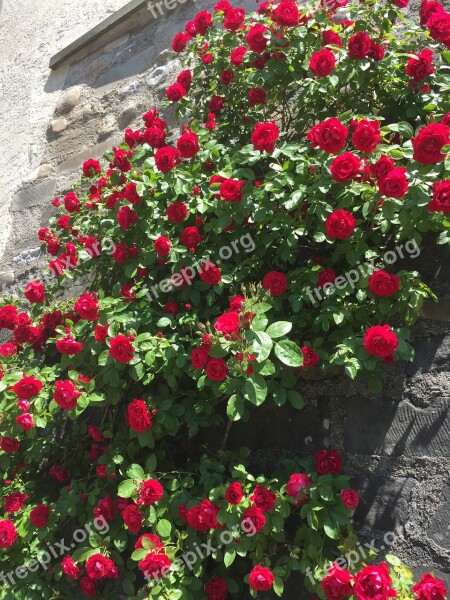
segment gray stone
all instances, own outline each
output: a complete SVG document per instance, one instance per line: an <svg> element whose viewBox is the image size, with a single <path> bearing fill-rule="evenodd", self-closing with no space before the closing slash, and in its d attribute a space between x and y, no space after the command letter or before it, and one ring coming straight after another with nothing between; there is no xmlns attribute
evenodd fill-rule
<svg viewBox="0 0 450 600"><path fill-rule="evenodd" d="M118 118L118 127L122 130L127 127L130 123L137 115L138 111L136 106L131 106L124 109L121 113Z"/></svg>
<svg viewBox="0 0 450 600"><path fill-rule="evenodd" d="M360 526L381 531L395 531L408 522L411 502L411 497L415 482L412 478L387 478L383 476L377 476L370 478L352 478L352 485L357 489L361 496L361 500L354 516L355 523Z"/></svg>
<svg viewBox="0 0 450 600"><path fill-rule="evenodd" d="M133 93L137 92L137 91L139 87L139 83L136 79L121 89L121 93L126 94Z"/></svg>
<svg viewBox="0 0 450 600"><path fill-rule="evenodd" d="M56 174L64 174L81 168L82 163L89 158L100 158L106 151L110 150L114 142L113 138L93 146L87 150L85 150L74 155L60 163L56 168Z"/></svg>
<svg viewBox="0 0 450 600"><path fill-rule="evenodd" d="M66 119L64 118L59 118L57 119L52 121L50 125L50 129L52 133L57 134L58 134L64 131L67 127L68 123Z"/></svg>
<svg viewBox="0 0 450 600"><path fill-rule="evenodd" d="M150 73L146 81L148 86L155 86L165 79L167 76L167 66L159 66Z"/></svg>
<svg viewBox="0 0 450 600"><path fill-rule="evenodd" d="M427 319L443 321L450 321L450 296L446 295L446 296L439 298L437 302L430 300L425 300L423 305L420 311L420 317Z"/></svg>
<svg viewBox="0 0 450 600"><path fill-rule="evenodd" d="M423 373L428 373L440 371L450 371L450 335L443 335L441 336L435 336L424 339L418 339L414 344L415 354L414 361L406 366L406 373L411 376Z"/></svg>
<svg viewBox="0 0 450 600"><path fill-rule="evenodd" d="M382 401L358 397L352 397L345 406L346 416L344 427L344 447L346 452L353 454L370 455L374 454L396 456L450 456L450 448L448 443L450 430L449 398L437 398L432 406L422 409L414 406L406 400L399 402Z"/></svg>
<svg viewBox="0 0 450 600"><path fill-rule="evenodd" d="M427 532L428 536L438 544L439 546L450 550L450 486L447 485L442 491L443 501L441 505L437 509L432 519L430 527Z"/></svg>
<svg viewBox="0 0 450 600"><path fill-rule="evenodd" d="M47 163L41 165L33 172L32 179L41 179L45 178L49 176L52 170L52 165Z"/></svg>
<svg viewBox="0 0 450 600"><path fill-rule="evenodd" d="M33 249L29 249L23 251L12 259L14 264L19 266L23 266L38 259L40 255L40 248Z"/></svg>
<svg viewBox="0 0 450 600"><path fill-rule="evenodd" d="M58 102L55 110L55 114L60 115L64 115L70 112L78 103L80 99L81 93L81 87L75 87L65 92Z"/></svg>

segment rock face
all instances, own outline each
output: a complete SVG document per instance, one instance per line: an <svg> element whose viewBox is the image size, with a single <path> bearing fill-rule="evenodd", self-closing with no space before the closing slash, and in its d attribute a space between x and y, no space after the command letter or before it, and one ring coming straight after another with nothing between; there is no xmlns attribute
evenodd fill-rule
<svg viewBox="0 0 450 600"><path fill-rule="evenodd" d="M111 32L102 47L79 60L75 56L52 72L47 67L50 57L110 13L126 5L126 0L64 2L43 0L29 9L29 2L5 0L0 19L0 91L2 102L0 137L3 159L0 165L0 287L10 289L36 277L45 261L37 249L36 231L54 214L49 200L66 192L79 176L81 163L89 157L98 158L121 138L124 127L140 127L140 115L151 107L160 105L166 87L174 81L181 65L168 48L171 40L193 13L211 6L206 0L180 2L172 11L115 37ZM264 406L253 411L251 425L234 424L229 439L230 445L252 447L255 469L266 469L288 454L308 454L321 447L335 447L344 454L345 468L354 476L354 485L362 492L363 501L355 515L355 524L365 543L375 543L380 557L388 551L396 552L419 573L431 569L450 584L450 273L450 250L425 245L413 268L429 274L428 282L442 299L438 305L428 302L414 331L415 359L412 364L396 364L388 368L388 379L382 395L374 396L338 375L325 379L299 380L299 388L308 403L301 413L285 406L277 410ZM283 595L287 600L310 597L294 578ZM251 11L257 6L253 0L238 3ZM413 0L410 10L417 11L419 0Z"/></svg>

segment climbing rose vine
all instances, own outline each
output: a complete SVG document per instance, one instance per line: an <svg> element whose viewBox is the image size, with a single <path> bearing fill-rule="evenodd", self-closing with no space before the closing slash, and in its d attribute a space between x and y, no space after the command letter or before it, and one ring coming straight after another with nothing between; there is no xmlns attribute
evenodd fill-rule
<svg viewBox="0 0 450 600"><path fill-rule="evenodd" d="M303 378L329 371L363 379L376 392L387 364L413 357L407 334L425 298L433 295L412 267L425 233L441 244L449 243L450 183L450 16L439 2L426 0L412 22L401 13L408 0L322 3L264 2L253 15L222 0L211 10L200 11L171 42L185 68L168 87L162 107L148 109L139 130L126 129L123 143L105 155L105 162L89 159L74 190L51 202L61 212L37 235L49 257L48 269L26 285L20 297L4 295L0 308L0 329L9 336L0 346L1 365L0 464L3 471L0 540L2 598L143 598L228 600L272 590L280 596L291 572L304 574L306 588L323 599L386 600L395 597L442 600L446 593L443 584L430 573L414 584L410 572L389 554L381 564L368 564L369 556L346 568L336 559L358 546L349 521L359 501L336 450L319 449L309 458L287 457L276 466L256 472L250 451L229 443L230 426L236 421L247 421L263 402L303 408ZM164 120L166 110L178 121L175 127Z"/></svg>

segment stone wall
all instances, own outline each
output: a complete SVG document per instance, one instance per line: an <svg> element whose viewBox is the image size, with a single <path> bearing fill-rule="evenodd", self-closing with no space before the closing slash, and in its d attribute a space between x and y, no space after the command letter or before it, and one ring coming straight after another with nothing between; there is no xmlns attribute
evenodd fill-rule
<svg viewBox="0 0 450 600"><path fill-rule="evenodd" d="M168 47L173 36L196 11L212 5L208 2L187 0L169 13L127 31L122 24L119 35L112 31L98 40L95 51L86 50L51 71L47 68L49 58L107 14L104 1L96 0L63 3L47 0L33 4L33 12L24 0L5 0L0 17L0 78L3 112L0 130L3 159L0 168L0 284L22 283L34 277L46 260L40 254L35 231L46 224L52 212L51 199L66 192L78 177L83 160L99 157L121 139L124 128L141 126L140 115L153 106L159 106L167 85L173 82L180 67ZM354 486L362 491L363 500L355 516L355 524L365 541L375 540L380 549L386 532L396 533L392 549L419 572L432 569L450 584L450 355L450 302L444 300L450 292L449 250L441 248L439 252L425 248L415 268L429 274L429 282L444 299L438 306L428 304L413 333L417 356L413 364L396 364L388 368L388 380L382 395L369 395L359 382L353 384L338 375L326 380L301 381L299 385L307 400L307 407L300 412L284 407L275 413L265 406L253 412L251 424L233 424L229 444L248 445L254 449L255 469L266 468L289 453L310 453L323 446L338 448L344 455L346 469L354 476ZM299 598L298 582L293 581L285 598ZM125 0L110 0L107 5L109 13L125 5ZM239 3L252 10L254 0Z"/></svg>

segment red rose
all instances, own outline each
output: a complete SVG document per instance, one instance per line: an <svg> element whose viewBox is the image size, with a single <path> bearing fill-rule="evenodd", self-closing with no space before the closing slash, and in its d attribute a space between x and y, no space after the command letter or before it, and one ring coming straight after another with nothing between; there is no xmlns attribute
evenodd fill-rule
<svg viewBox="0 0 450 600"><path fill-rule="evenodd" d="M74 310L76 310L81 318L82 319L90 321L94 321L98 319L98 301L96 297L92 294L84 293L77 301L74 306Z"/></svg>
<svg viewBox="0 0 450 600"><path fill-rule="evenodd" d="M206 364L206 373L209 379L216 381L223 381L226 377L228 372L228 368L224 360L220 358L210 358Z"/></svg>
<svg viewBox="0 0 450 600"><path fill-rule="evenodd" d="M358 600L373 600L394 598L398 595L392 588L392 582L389 571L389 567L386 563L382 563L378 566L374 565L364 567L361 571L356 574L354 582L353 591Z"/></svg>
<svg viewBox="0 0 450 600"><path fill-rule="evenodd" d="M219 192L220 196L224 201L228 202L232 201L236 202L240 202L242 199L242 189L245 185L245 181L241 181L236 179L226 179L221 182Z"/></svg>
<svg viewBox="0 0 450 600"><path fill-rule="evenodd" d="M300 17L299 10L296 4L295 4L289 0L281 0L274 10L272 10L271 17L272 20L279 25L285 27L294 27L298 25L300 21Z"/></svg>
<svg viewBox="0 0 450 600"><path fill-rule="evenodd" d="M321 50L313 53L310 59L309 63L309 67L313 73L319 77L325 77L331 74L334 69L336 64L336 60L334 54L330 50L326 49Z"/></svg>
<svg viewBox="0 0 450 600"><path fill-rule="evenodd" d="M191 362L194 368L194 369L198 370L203 369L208 359L208 355L210 346L202 345L197 348L193 349L191 355Z"/></svg>
<svg viewBox="0 0 450 600"><path fill-rule="evenodd" d="M129 427L141 434L151 428L153 424L151 418L151 416L144 401L140 399L133 399L127 408L126 421Z"/></svg>
<svg viewBox="0 0 450 600"><path fill-rule="evenodd" d="M150 549L152 550L160 548L164 548L164 544L163 544L160 539L158 535L146 533L141 535L136 542L134 548L137 549L144 549L143 540L146 540L150 542Z"/></svg>
<svg viewBox="0 0 450 600"><path fill-rule="evenodd" d="M71 579L78 579L81 574L81 570L76 565L71 556L65 556L62 561L61 564L62 571Z"/></svg>
<svg viewBox="0 0 450 600"><path fill-rule="evenodd" d="M260 591L267 591L271 589L275 580L274 576L270 569L262 566L255 566L251 571L249 575L249 585L253 590Z"/></svg>
<svg viewBox="0 0 450 600"><path fill-rule="evenodd" d="M149 506L160 500L163 496L164 490L161 484L157 480L151 479L141 482L139 489L139 497L136 504L140 505Z"/></svg>
<svg viewBox="0 0 450 600"><path fill-rule="evenodd" d="M389 356L398 348L398 338L389 325L378 325L368 328L364 337L364 347L368 354L384 358Z"/></svg>
<svg viewBox="0 0 450 600"><path fill-rule="evenodd" d="M197 227L193 226L185 228L182 232L180 238L180 243L186 247L190 251L195 251L197 246L203 239Z"/></svg>
<svg viewBox="0 0 450 600"><path fill-rule="evenodd" d="M99 161L93 159L89 159L83 163L82 168L83 173L85 177L90 178L97 174L101 173L101 167Z"/></svg>
<svg viewBox="0 0 450 600"><path fill-rule="evenodd" d="M241 46L236 48L230 53L230 62L235 66L239 66L243 61L245 55L247 51L247 49L245 46Z"/></svg>
<svg viewBox="0 0 450 600"><path fill-rule="evenodd" d="M324 475L330 473L334 475L338 475L341 470L342 466L342 461L339 453L334 449L328 451L324 449L316 452L315 455L315 469L320 475Z"/></svg>
<svg viewBox="0 0 450 600"><path fill-rule="evenodd" d="M117 221L121 229L127 230L134 224L138 221L138 216L135 211L134 211L128 206L124 206L119 209L117 216Z"/></svg>
<svg viewBox="0 0 450 600"><path fill-rule="evenodd" d="M77 391L75 385L69 379L64 381L55 381L55 390L53 394L53 398L58 405L65 410L70 410L76 408L77 404L77 400L81 395L81 393Z"/></svg>
<svg viewBox="0 0 450 600"><path fill-rule="evenodd" d="M343 600L347 597L352 595L352 585L351 581L352 577L349 571L342 569L335 562L328 572L327 576L321 581L322 588L328 600Z"/></svg>
<svg viewBox="0 0 450 600"><path fill-rule="evenodd" d="M108 336L108 332L109 326L107 325L96 325L94 329L94 336L96 341L98 342L102 342L106 340Z"/></svg>
<svg viewBox="0 0 450 600"><path fill-rule="evenodd" d="M60 340L57 340L55 344L58 351L62 354L74 355L82 351L83 347L83 343L77 342L70 333Z"/></svg>
<svg viewBox="0 0 450 600"><path fill-rule="evenodd" d="M225 101L223 97L215 95L211 99L209 103L209 108L212 113L219 113L222 109Z"/></svg>
<svg viewBox="0 0 450 600"><path fill-rule="evenodd" d="M411 57L408 61L405 71L415 82L420 82L435 71L434 67L432 66L433 56L433 51L428 49L423 50L417 54L417 58Z"/></svg>
<svg viewBox="0 0 450 600"><path fill-rule="evenodd" d="M25 502L28 498L28 495L24 494L20 492L14 492L10 494L3 497L4 508L6 513L11 514L21 511L25 506Z"/></svg>
<svg viewBox="0 0 450 600"><path fill-rule="evenodd" d="M353 36L349 39L348 46L349 57L350 56L357 59L361 59L366 58L369 54L371 50L371 38L367 33L359 32Z"/></svg>
<svg viewBox="0 0 450 600"><path fill-rule="evenodd" d="M435 182L433 185L433 199L428 205L428 210L432 212L441 212L445 214L450 213L450 180L445 180L440 182Z"/></svg>
<svg viewBox="0 0 450 600"><path fill-rule="evenodd" d="M80 202L77 196L72 192L70 192L65 196L64 201L64 205L67 212L72 213L79 212L80 210Z"/></svg>
<svg viewBox="0 0 450 600"><path fill-rule="evenodd" d="M14 330L17 325L18 321L18 315L16 307L12 305L4 305L0 310L0 330L5 329Z"/></svg>
<svg viewBox="0 0 450 600"><path fill-rule="evenodd" d="M275 271L271 271L265 275L262 281L263 288L269 291L271 295L275 297L279 296L286 290L287 286L287 278L284 273Z"/></svg>
<svg viewBox="0 0 450 600"><path fill-rule="evenodd" d="M221 270L212 262L208 261L208 262L202 264L199 270L199 276L202 281L210 285L214 285L218 284L221 280Z"/></svg>
<svg viewBox="0 0 450 600"><path fill-rule="evenodd" d="M71 474L70 470L66 469L62 469L58 465L54 465L53 467L49 469L49 474L53 477L60 483L66 483L70 480Z"/></svg>
<svg viewBox="0 0 450 600"><path fill-rule="evenodd" d="M312 128L308 135L308 139L314 147L318 146L322 150L328 153L336 154L345 146L348 134L348 129L337 119L333 117L322 122Z"/></svg>
<svg viewBox="0 0 450 600"><path fill-rule="evenodd" d="M117 568L114 562L110 559L106 557L99 553L97 553L89 557L86 562L85 566L88 577L92 579L97 580L108 578L114 578L117 573Z"/></svg>
<svg viewBox="0 0 450 600"><path fill-rule="evenodd" d="M186 206L183 202L177 201L170 204L166 209L166 212L169 222L180 223L187 217L188 211Z"/></svg>
<svg viewBox="0 0 450 600"><path fill-rule="evenodd" d="M122 513L122 517L125 524L132 533L138 533L142 527L143 523L144 515L136 506L132 504L127 507Z"/></svg>
<svg viewBox="0 0 450 600"><path fill-rule="evenodd" d="M16 421L24 431L28 431L30 430L35 426L32 415L28 413L23 413L15 418Z"/></svg>
<svg viewBox="0 0 450 600"><path fill-rule="evenodd" d="M226 600L228 596L228 586L227 582L223 579L218 577L213 577L204 587L205 592L209 600Z"/></svg>
<svg viewBox="0 0 450 600"><path fill-rule="evenodd" d="M164 306L164 312L168 314L172 314L173 316L177 315L179 311L179 307L178 306L175 302L171 301L167 302Z"/></svg>
<svg viewBox="0 0 450 600"><path fill-rule="evenodd" d="M333 269L329 268L325 268L327 269L322 269L318 274L317 287L323 287L327 284L331 283L332 284L335 280L337 276Z"/></svg>
<svg viewBox="0 0 450 600"><path fill-rule="evenodd" d="M35 396L39 394L43 387L42 381L36 379L34 376L25 376L14 385L12 389L19 399L24 400L28 400Z"/></svg>
<svg viewBox="0 0 450 600"><path fill-rule="evenodd" d="M377 181L379 181L385 177L386 177L389 172L392 171L395 166L394 159L388 157L384 155L382 155L375 164L370 165L369 169Z"/></svg>
<svg viewBox="0 0 450 600"><path fill-rule="evenodd" d="M234 482L228 486L225 492L225 499L229 504L236 505L240 503L243 497L243 493L240 482Z"/></svg>
<svg viewBox="0 0 450 600"><path fill-rule="evenodd" d="M342 40L339 34L331 30L324 30L326 31L322 31L322 46L333 45L338 47L342 47Z"/></svg>
<svg viewBox="0 0 450 600"><path fill-rule="evenodd" d="M406 167L393 167L385 177L378 182L378 192L382 195L388 198L402 198L408 190L408 181L406 178Z"/></svg>
<svg viewBox="0 0 450 600"><path fill-rule="evenodd" d="M116 512L114 504L110 494L106 494L105 497L99 500L98 505L93 511L96 518L100 517L107 521L111 521L114 517Z"/></svg>
<svg viewBox="0 0 450 600"><path fill-rule="evenodd" d="M248 93L248 100L251 107L261 104L265 104L266 102L267 95L264 89L260 88L252 88Z"/></svg>
<svg viewBox="0 0 450 600"><path fill-rule="evenodd" d="M254 128L251 138L251 141L255 149L260 151L273 152L275 144L279 137L279 131L275 122L266 122L262 123L257 123Z"/></svg>
<svg viewBox="0 0 450 600"><path fill-rule="evenodd" d="M191 132L186 132L181 135L177 141L177 147L182 157L188 159L193 157L200 151L200 147L198 143L198 137L195 133Z"/></svg>
<svg viewBox="0 0 450 600"><path fill-rule="evenodd" d="M41 282L37 281L33 281L26 286L24 290L24 294L29 302L34 303L45 303L45 289Z"/></svg>
<svg viewBox="0 0 450 600"><path fill-rule="evenodd" d="M220 80L223 85L229 85L234 78L234 73L232 70L226 69L221 72L220 76Z"/></svg>
<svg viewBox="0 0 450 600"><path fill-rule="evenodd" d="M132 359L134 355L135 349L130 338L126 336L119 334L110 340L110 347L109 352L110 356L116 360L121 363L129 363Z"/></svg>
<svg viewBox="0 0 450 600"><path fill-rule="evenodd" d="M371 41L371 49L368 55L368 57L372 58L376 61L378 62L382 60L385 54L385 50L383 46L379 44L372 40Z"/></svg>
<svg viewBox="0 0 450 600"><path fill-rule="evenodd" d="M421 129L416 137L412 138L412 142L414 151L413 159L423 164L431 164L438 163L444 160L446 155L441 152L442 147L450 143L450 127L437 123L431 123Z"/></svg>
<svg viewBox="0 0 450 600"><path fill-rule="evenodd" d="M183 51L185 48L189 40L192 39L190 35L184 32L180 32L175 35L175 36L172 42L172 48L175 52L179 53Z"/></svg>
<svg viewBox="0 0 450 600"><path fill-rule="evenodd" d="M165 575L168 571L172 563L169 559L164 553L160 553L150 552L145 558L138 563L138 565L147 580L159 579Z"/></svg>
<svg viewBox="0 0 450 600"><path fill-rule="evenodd" d="M49 519L50 507L44 504L40 504L31 510L29 517L33 525L38 528L42 528L46 526Z"/></svg>
<svg viewBox="0 0 450 600"><path fill-rule="evenodd" d="M274 508L277 497L275 493L259 484L255 488L253 494L250 498L254 505L256 507L260 509L265 512L270 512Z"/></svg>
<svg viewBox="0 0 450 600"><path fill-rule="evenodd" d="M219 506L213 504L207 499L203 499L200 505L195 506L188 511L186 516L187 522L191 528L197 531L201 531L205 532L219 527L219 523L217 521L217 517L219 510Z"/></svg>
<svg viewBox="0 0 450 600"><path fill-rule="evenodd" d="M356 220L350 212L340 209L338 209L331 213L326 220L325 225L327 236L332 239L347 239L353 232L356 226Z"/></svg>
<svg viewBox="0 0 450 600"><path fill-rule="evenodd" d="M154 249L156 253L162 256L166 256L170 254L171 245L170 241L167 237L161 236L160 236L155 240L154 241Z"/></svg>
<svg viewBox="0 0 450 600"><path fill-rule="evenodd" d="M175 83L167 88L166 93L167 99L170 101L177 102L187 94L186 89L179 83Z"/></svg>
<svg viewBox="0 0 450 600"><path fill-rule="evenodd" d="M332 177L335 181L340 182L353 179L359 172L361 167L361 161L357 156L350 152L346 152L341 155L335 157L330 167Z"/></svg>
<svg viewBox="0 0 450 600"><path fill-rule="evenodd" d="M189 90L190 87L192 83L192 73L188 68L187 70L183 70L177 77L177 82L182 85L185 90Z"/></svg>
<svg viewBox="0 0 450 600"><path fill-rule="evenodd" d="M426 22L426 25L430 32L431 37L437 41L444 43L450 49L450 14L444 11L435 11Z"/></svg>
<svg viewBox="0 0 450 600"><path fill-rule="evenodd" d="M245 21L245 10L242 8L232 8L227 11L225 17L223 25L225 29L232 31L238 30Z"/></svg>
<svg viewBox="0 0 450 600"><path fill-rule="evenodd" d="M341 491L341 498L345 507L350 509L354 509L358 506L359 502L359 494L353 489L346 489Z"/></svg>
<svg viewBox="0 0 450 600"><path fill-rule="evenodd" d="M95 581L89 577L85 576L81 578L80 583L80 587L83 594L88 597L95 597L97 594L97 587Z"/></svg>
<svg viewBox="0 0 450 600"><path fill-rule="evenodd" d="M291 475L286 488L286 494L292 497L298 501L300 501L307 497L312 482L308 475L304 473L298 473Z"/></svg>
<svg viewBox="0 0 450 600"><path fill-rule="evenodd" d="M5 520L0 520L0 548L4 549L9 547L13 545L16 540L18 535L13 522L7 519L3 519Z"/></svg>
<svg viewBox="0 0 450 600"><path fill-rule="evenodd" d="M263 529L266 523L266 518L263 512L260 508L254 507L250 507L245 510L242 516L241 522L241 526L244 532L248 533L253 535Z"/></svg>
<svg viewBox="0 0 450 600"><path fill-rule="evenodd" d="M378 296L386 297L390 297L398 291L400 284L400 279L394 274L390 274L382 270L378 270L373 273L369 279L369 284L368 288L371 293Z"/></svg>
<svg viewBox="0 0 450 600"><path fill-rule="evenodd" d="M446 589L443 582L430 574L430 573L426 573L421 576L421 580L412 587L412 591L416 596L416 600L445 600L447 590Z"/></svg>
<svg viewBox="0 0 450 600"><path fill-rule="evenodd" d="M352 135L352 143L359 151L367 153L372 152L378 144L381 138L380 126L378 121L372 121L364 119L364 120L359 121Z"/></svg>
<svg viewBox="0 0 450 600"><path fill-rule="evenodd" d="M311 367L316 365L319 362L320 358L318 354L311 347L307 346L303 346L301 349L303 356L303 364L301 368Z"/></svg>
<svg viewBox="0 0 450 600"><path fill-rule="evenodd" d="M238 330L240 325L240 321L237 313L233 311L234 312L228 312L218 317L214 324L214 328L218 331L222 333L233 333Z"/></svg>
<svg viewBox="0 0 450 600"><path fill-rule="evenodd" d="M270 28L260 23L257 23L250 28L246 36L246 41L250 49L254 52L259 54L263 52L266 48L268 43L268 38L264 35Z"/></svg>
<svg viewBox="0 0 450 600"><path fill-rule="evenodd" d="M207 10L203 10L195 16L194 21L197 33L201 35L205 35L207 29L213 25L212 16Z"/></svg>
<svg viewBox="0 0 450 600"><path fill-rule="evenodd" d="M176 165L180 163L180 155L179 150L170 146L165 146L157 150L154 157L156 166L161 173L167 173L173 169Z"/></svg>
<svg viewBox="0 0 450 600"><path fill-rule="evenodd" d="M16 354L17 348L15 344L10 342L5 342L4 344L0 345L0 355L3 356L11 356Z"/></svg>
<svg viewBox="0 0 450 600"><path fill-rule="evenodd" d="M0 441L0 449L5 452L8 453L15 453L20 447L20 443L17 439L6 437L8 436L1 436Z"/></svg>

